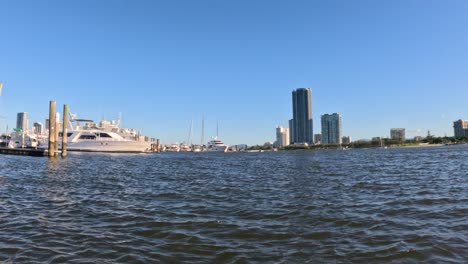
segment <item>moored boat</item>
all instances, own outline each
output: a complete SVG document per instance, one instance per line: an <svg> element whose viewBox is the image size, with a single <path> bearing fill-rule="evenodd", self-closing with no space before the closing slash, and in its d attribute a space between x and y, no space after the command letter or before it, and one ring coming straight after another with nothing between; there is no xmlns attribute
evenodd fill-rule
<svg viewBox="0 0 468 264"><path fill-rule="evenodd" d="M92 120L84 119L76 119L72 114L69 122L66 135L59 131L58 147L61 148L62 140L62 136L67 136L67 151L97 152L131 153L149 152L151 149L151 143L145 140L133 129L123 129L119 127L120 120L117 125L112 122L102 121L98 127ZM39 148L48 148L48 141L44 141L39 146ZM79 122L86 122L83 126ZM74 121L77 125L72 125Z"/></svg>
<svg viewBox="0 0 468 264"><path fill-rule="evenodd" d="M166 146L164 151L167 152L179 152L180 150L180 145L176 143L172 144L171 144L167 146Z"/></svg>
<svg viewBox="0 0 468 264"><path fill-rule="evenodd" d="M220 140L216 137L212 137L212 139L208 142L207 147L207 151L214 152L226 152L229 146L225 144Z"/></svg>

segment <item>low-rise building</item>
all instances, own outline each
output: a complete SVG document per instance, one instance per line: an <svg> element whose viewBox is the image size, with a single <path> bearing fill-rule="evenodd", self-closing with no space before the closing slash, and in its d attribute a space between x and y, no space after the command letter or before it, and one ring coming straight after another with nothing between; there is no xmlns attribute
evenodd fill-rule
<svg viewBox="0 0 468 264"><path fill-rule="evenodd" d="M342 139L342 144L346 144L346 145L351 143L352 141L350 136L343 136Z"/></svg>

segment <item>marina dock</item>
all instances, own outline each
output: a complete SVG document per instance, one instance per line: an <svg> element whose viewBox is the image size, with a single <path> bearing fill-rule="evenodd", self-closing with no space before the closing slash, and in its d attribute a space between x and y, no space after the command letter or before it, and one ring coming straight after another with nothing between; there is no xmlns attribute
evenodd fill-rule
<svg viewBox="0 0 468 264"><path fill-rule="evenodd" d="M40 149L22 148L16 148L0 147L0 154L14 155L31 156L47 156L48 154L48 150L44 149Z"/></svg>

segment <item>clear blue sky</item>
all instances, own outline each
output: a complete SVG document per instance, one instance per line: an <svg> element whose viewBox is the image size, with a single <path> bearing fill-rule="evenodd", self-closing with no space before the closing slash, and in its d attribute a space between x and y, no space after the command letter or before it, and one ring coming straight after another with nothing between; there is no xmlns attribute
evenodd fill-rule
<svg viewBox="0 0 468 264"><path fill-rule="evenodd" d="M4 82L3 94L0 98L0 130L15 126L17 112L27 111L31 122L42 121L48 116L48 100L55 99L60 107L65 103L82 118L115 119L122 112L124 126L141 129L144 134L159 138L164 142L180 142L187 139L191 121L194 120L195 142L200 140L202 115L205 114L205 139L216 133L216 123L219 122L219 135L227 143L261 144L275 139L275 125L286 125L291 116L291 91L299 87L311 87L313 92L314 133L320 133L320 115L340 111L343 116L343 134L357 139L388 135L391 127L407 128L407 136L426 135L428 128L435 135L453 135L452 121L462 118L468 119L468 2L460 0L438 1L421 0L363 1L243 1L191 1L107 1L103 0L53 1L15 1L0 1L0 81Z"/></svg>

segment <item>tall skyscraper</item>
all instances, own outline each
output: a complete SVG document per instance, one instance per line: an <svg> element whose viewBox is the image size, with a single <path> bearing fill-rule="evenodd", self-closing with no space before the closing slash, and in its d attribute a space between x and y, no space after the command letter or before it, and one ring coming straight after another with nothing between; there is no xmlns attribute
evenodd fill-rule
<svg viewBox="0 0 468 264"><path fill-rule="evenodd" d="M322 136L322 144L341 144L342 142L342 119L341 114L337 113L332 113L334 114L326 114L321 116Z"/></svg>
<svg viewBox="0 0 468 264"><path fill-rule="evenodd" d="M284 147L289 145L289 129L286 127L278 126L276 129L276 139L275 146L278 147Z"/></svg>
<svg viewBox="0 0 468 264"><path fill-rule="evenodd" d="M289 123L290 127L290 139L291 143L306 143L313 144L313 131L312 108L312 93L310 88L299 88L292 92L293 119L291 119Z"/></svg>
<svg viewBox="0 0 468 264"><path fill-rule="evenodd" d="M27 114L26 112L22 112L17 114L17 121L16 128L21 129L23 130L21 131L26 131L28 127L28 121Z"/></svg>
<svg viewBox="0 0 468 264"><path fill-rule="evenodd" d="M457 137L467 137L468 135L468 121L466 120L461 120L461 119L454 122L454 136Z"/></svg>

